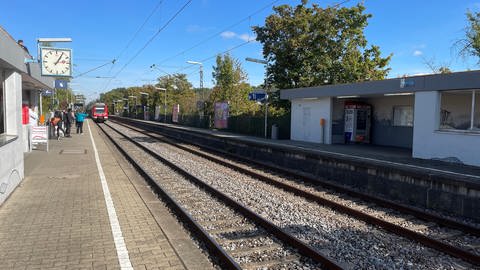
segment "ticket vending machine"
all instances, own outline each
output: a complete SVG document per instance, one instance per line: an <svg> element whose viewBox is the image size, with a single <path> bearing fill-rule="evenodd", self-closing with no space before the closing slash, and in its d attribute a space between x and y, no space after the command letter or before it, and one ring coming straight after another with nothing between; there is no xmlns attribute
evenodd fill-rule
<svg viewBox="0 0 480 270"><path fill-rule="evenodd" d="M370 143L371 116L372 106L364 103L354 102L345 102L345 125L344 127L345 143Z"/></svg>

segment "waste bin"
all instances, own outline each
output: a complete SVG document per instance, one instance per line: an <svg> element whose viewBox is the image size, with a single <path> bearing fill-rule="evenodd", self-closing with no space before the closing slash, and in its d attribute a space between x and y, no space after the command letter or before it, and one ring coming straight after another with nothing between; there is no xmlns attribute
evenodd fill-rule
<svg viewBox="0 0 480 270"><path fill-rule="evenodd" d="M278 126L275 124L273 124L271 130L271 139L273 139L277 140L278 138Z"/></svg>

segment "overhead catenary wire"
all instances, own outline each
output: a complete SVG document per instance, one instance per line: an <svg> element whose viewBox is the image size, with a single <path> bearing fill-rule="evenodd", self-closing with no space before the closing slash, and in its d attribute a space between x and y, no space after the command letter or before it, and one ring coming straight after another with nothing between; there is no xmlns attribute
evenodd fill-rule
<svg viewBox="0 0 480 270"><path fill-rule="evenodd" d="M126 67L127 66L142 52L167 26L181 13L193 0L189 0L160 28L145 44L141 49L137 51L137 52L134 56L130 58L128 62L124 64L124 66L118 71L114 77L118 76Z"/></svg>
<svg viewBox="0 0 480 270"><path fill-rule="evenodd" d="M210 56L199 61L200 62L206 62L212 59L213 59L219 55L224 54L239 48L244 46L252 42L254 40L247 40L247 41L237 45L227 50L217 53L212 56ZM191 65L187 66L185 66L181 68L174 72L175 73L177 73L183 70L184 70L194 67Z"/></svg>
<svg viewBox="0 0 480 270"><path fill-rule="evenodd" d="M243 18L235 23L226 27L210 36L194 45L191 47L180 52L175 55L162 60L158 63L159 65L175 58L207 42L216 37L220 34L246 21L251 19L251 17L259 13L273 5L277 2L281 1L279 0L275 0L247 16L247 17Z"/></svg>
<svg viewBox="0 0 480 270"><path fill-rule="evenodd" d="M136 38L140 32L153 15L154 15L163 2L163 0L160 0L155 7L136 32L130 40L125 47L119 54L115 59L117 59L117 61L130 46L131 44Z"/></svg>
<svg viewBox="0 0 480 270"><path fill-rule="evenodd" d="M251 17L259 13L269 7L280 1L281 0L275 0L266 5L249 15L235 23L217 32L213 35L203 40L191 47L175 55L165 59L161 60L161 64L162 63L184 54L184 53L189 51L216 37L223 32L234 27L247 20L251 20ZM151 38L116 74L112 79L117 77L138 55L142 52L171 21L185 8L190 4L191 0L186 2L178 12L161 28ZM229 52L246 45L252 42L254 40L249 40L230 49L215 54L200 61L201 62L205 62L210 60L216 57L217 55L222 54ZM171 74L173 74L194 67L192 66L183 66ZM345 0L331 6L335 8L346 3L352 0ZM110 83L110 80L105 87L106 89Z"/></svg>
<svg viewBox="0 0 480 270"><path fill-rule="evenodd" d="M113 60L96 67L89 70L73 77L73 78L77 78L89 73L96 70L101 68L107 65L112 64L112 65L114 64L116 60L114 58Z"/></svg>
<svg viewBox="0 0 480 270"><path fill-rule="evenodd" d="M152 11L135 33L124 48L117 56L115 59L116 60L120 59L120 58L126 50L130 47L131 43L135 40L140 32L153 15L154 15L163 2L163 0L160 0ZM105 83L104 92L108 85L110 84L111 80ZM114 66L113 64L107 74L109 76Z"/></svg>
<svg viewBox="0 0 480 270"><path fill-rule="evenodd" d="M131 57L113 77L115 78L142 52L166 27L184 10L193 0L189 0L168 20L146 43L145 43L143 47L138 50L136 54ZM106 88L107 88L110 82L106 85L105 89Z"/></svg>
<svg viewBox="0 0 480 270"><path fill-rule="evenodd" d="M249 25L250 23L251 17L259 13L265 9L273 5L281 0L275 0L259 9L246 17L231 25L219 31L189 48L175 55L162 60L161 60L160 64L173 59L193 49L214 38L225 31L230 29L234 27L247 20L249 20ZM246 45L254 40L247 40L247 41L236 46L230 49L215 54L215 55L211 56L199 61L200 62L205 62L210 60L214 58L220 54L224 54ZM345 0L332 5L333 8L337 8L342 5L351 1L352 0ZM172 73L178 73L181 71L192 68L194 67L190 65L182 67L174 72Z"/></svg>

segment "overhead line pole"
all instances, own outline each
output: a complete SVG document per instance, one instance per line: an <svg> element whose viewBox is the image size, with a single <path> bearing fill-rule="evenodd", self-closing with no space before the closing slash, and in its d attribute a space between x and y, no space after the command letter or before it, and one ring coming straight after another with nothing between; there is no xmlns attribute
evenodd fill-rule
<svg viewBox="0 0 480 270"><path fill-rule="evenodd" d="M264 86L265 88L265 94L266 92L265 99L265 111L264 116L265 114L264 123L264 137L266 140L267 136L267 127L268 109L268 95L267 78L265 74ZM268 63L267 61L262 59L257 59L248 57L244 60L251 62L267 65Z"/></svg>

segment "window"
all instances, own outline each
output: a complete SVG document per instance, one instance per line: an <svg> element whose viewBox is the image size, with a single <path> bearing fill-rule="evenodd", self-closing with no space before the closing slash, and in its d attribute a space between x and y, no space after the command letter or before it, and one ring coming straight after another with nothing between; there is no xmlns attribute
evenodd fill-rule
<svg viewBox="0 0 480 270"><path fill-rule="evenodd" d="M102 114L100 113L104 113L104 107L95 107L95 113Z"/></svg>
<svg viewBox="0 0 480 270"><path fill-rule="evenodd" d="M440 124L440 129L469 130L476 130L480 131L480 90L469 90L467 91L458 91L442 92L441 95Z"/></svg>
<svg viewBox="0 0 480 270"><path fill-rule="evenodd" d="M411 106L394 106L393 109L393 126L401 126L412 127L413 125L413 107Z"/></svg>

